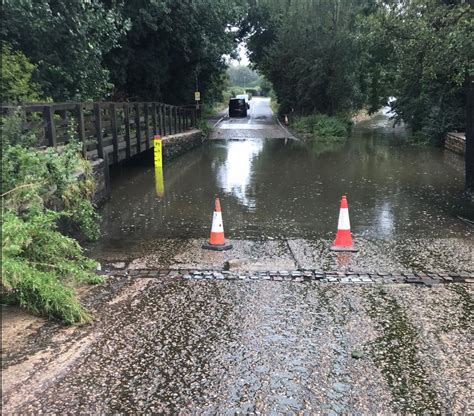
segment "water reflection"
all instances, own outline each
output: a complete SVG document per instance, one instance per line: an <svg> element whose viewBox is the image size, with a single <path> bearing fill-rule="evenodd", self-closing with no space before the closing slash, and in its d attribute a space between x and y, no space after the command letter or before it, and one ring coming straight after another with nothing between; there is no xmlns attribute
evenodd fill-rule
<svg viewBox="0 0 474 416"><path fill-rule="evenodd" d="M463 197L463 161L461 157L446 153L443 149L400 146L392 128L369 127L372 121L358 123L353 130L352 137L341 143L329 143L323 150L317 143L274 140L211 141L165 165L166 193L161 181L155 182L154 167L148 166L124 167L120 175L113 177L111 199L102 210L102 230L104 239L131 240L165 237L207 238L214 195L220 194L228 238L334 238L341 194L348 194L352 227L355 234L378 238L395 238L408 235L422 236L464 236L467 232L465 225L458 220L457 216L472 218L474 210L473 205Z"/></svg>
<svg viewBox="0 0 474 416"><path fill-rule="evenodd" d="M378 228L380 235L385 236L389 236L393 234L394 228L394 218L392 210L392 205L388 201L384 201L379 209L377 221L378 223Z"/></svg>
<svg viewBox="0 0 474 416"><path fill-rule="evenodd" d="M163 168L162 166L155 166L155 188L157 197L162 198L164 197L165 191L164 183Z"/></svg>
<svg viewBox="0 0 474 416"><path fill-rule="evenodd" d="M217 172L217 180L219 185L225 192L233 195L245 206L252 210L256 208L256 200L254 195L250 195L250 188L252 171L252 164L256 156L262 151L264 142L260 140L242 140L237 141L230 141L227 146L227 156L225 162L218 167Z"/></svg>

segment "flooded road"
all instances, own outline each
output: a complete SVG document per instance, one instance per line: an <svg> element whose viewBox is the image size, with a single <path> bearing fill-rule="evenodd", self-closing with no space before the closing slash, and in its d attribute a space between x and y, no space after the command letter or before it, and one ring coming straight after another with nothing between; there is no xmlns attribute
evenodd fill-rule
<svg viewBox="0 0 474 416"><path fill-rule="evenodd" d="M211 141L164 166L164 194L157 195L153 167L145 162L116 171L112 181L112 198L102 209L102 239L89 247L89 254L101 260L107 283L90 288L82 300L96 317L93 325L65 328L53 321L32 329L17 351L12 344L2 351L3 409L5 413L166 414L433 414L468 414L474 406L470 376L472 361L474 246L471 229L456 217L473 217L474 209L462 196L463 174L462 158L439 149L403 146L404 129L391 129L386 114L356 125L349 139L335 143L253 138L252 128L240 129L240 121L226 120L224 129L231 139ZM357 253L332 253L328 251L336 230L340 196L347 193ZM215 194L221 196L226 234L235 248L221 253L201 250L202 242L208 237ZM262 121L255 108L249 125L264 126L263 131L277 129L266 101L261 101Z"/></svg>
<svg viewBox="0 0 474 416"><path fill-rule="evenodd" d="M375 119L355 125L350 139L336 142L301 142L292 140L260 139L213 140L164 166L164 197L159 197L156 193L153 166L127 166L113 178L112 197L103 209L102 240L105 245L118 241L122 242L160 238L206 238L209 231L214 196L220 195L227 237L237 239L284 238L322 238L332 236L336 229L340 197L345 193L348 197L352 227L355 236L379 239L441 237L466 237L470 231L457 217L474 217L474 205L463 198L463 161L461 157L439 148L404 146L402 140L405 133L399 129L391 129L387 116L379 115Z"/></svg>

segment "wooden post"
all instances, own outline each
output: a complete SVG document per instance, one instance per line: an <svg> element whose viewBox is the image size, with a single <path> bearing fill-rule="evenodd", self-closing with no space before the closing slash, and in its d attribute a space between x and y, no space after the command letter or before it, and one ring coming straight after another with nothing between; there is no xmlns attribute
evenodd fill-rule
<svg viewBox="0 0 474 416"><path fill-rule="evenodd" d="M157 115L157 107L156 103L152 103L152 118L153 132L153 136L157 135L158 134Z"/></svg>
<svg viewBox="0 0 474 416"><path fill-rule="evenodd" d="M180 131L180 120L179 107L175 107L174 109L175 115L175 127L176 133L179 133Z"/></svg>
<svg viewBox="0 0 474 416"><path fill-rule="evenodd" d="M167 105L165 104L163 104L163 136L165 136L168 134L167 125L168 127L167 118Z"/></svg>
<svg viewBox="0 0 474 416"><path fill-rule="evenodd" d="M141 145L140 140L141 142L140 122L140 112L139 103L135 103L135 122L137 146L136 149L136 154L140 153L141 151Z"/></svg>
<svg viewBox="0 0 474 416"><path fill-rule="evenodd" d="M144 103L144 114L145 134L145 146L147 150L150 148L150 144L149 125L149 105L148 103Z"/></svg>
<svg viewBox="0 0 474 416"><path fill-rule="evenodd" d="M124 111L124 115L125 133L125 137L126 149L125 147L126 153L126 159L128 159L131 157L131 153L130 132L130 111L128 103L123 104Z"/></svg>
<svg viewBox="0 0 474 416"><path fill-rule="evenodd" d="M83 103L78 103L80 104L76 104L75 108L77 123L77 132L80 139L82 143L82 151L84 158L87 158L87 146L85 134L84 116L83 107Z"/></svg>
<svg viewBox="0 0 474 416"><path fill-rule="evenodd" d="M43 118L45 126L45 132L48 143L48 146L53 147L57 146L56 135L56 127L54 121L54 113L51 105L45 105L43 109Z"/></svg>
<svg viewBox="0 0 474 416"><path fill-rule="evenodd" d="M111 102L110 107L110 115L111 131L112 135L113 153L113 159L114 163L118 163L119 161L118 137L117 127L116 108L116 104Z"/></svg>
<svg viewBox="0 0 474 416"><path fill-rule="evenodd" d="M97 149L98 155L99 158L104 159L104 155L102 131L102 127L101 108L100 103L94 103L95 128L96 128Z"/></svg>
<svg viewBox="0 0 474 416"><path fill-rule="evenodd" d="M162 104L158 104L159 125L159 131L161 136L164 137L165 134L164 133L163 114L163 106Z"/></svg>
<svg viewBox="0 0 474 416"><path fill-rule="evenodd" d="M178 131L178 116L177 107L173 107L174 119L174 133L176 134Z"/></svg>

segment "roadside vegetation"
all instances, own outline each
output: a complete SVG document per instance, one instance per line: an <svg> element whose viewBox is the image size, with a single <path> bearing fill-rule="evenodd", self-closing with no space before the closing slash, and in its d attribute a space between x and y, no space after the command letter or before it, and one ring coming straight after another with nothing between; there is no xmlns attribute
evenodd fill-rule
<svg viewBox="0 0 474 416"><path fill-rule="evenodd" d="M106 0L64 1L5 0L2 5L2 25L0 39L2 44L1 103L15 105L28 102L105 100L158 101L179 105L194 103L194 90L199 90L203 101L211 106L222 100L227 65L223 55L233 55L238 41L235 29L245 12L245 4L232 0L203 0L188 2L153 0L110 1ZM59 319L69 324L87 322L92 317L80 304L74 289L77 284L101 282L102 278L95 274L96 263L85 256L76 236L92 239L98 237L97 215L90 201L94 186L89 163L82 158L79 145L74 144L75 132L71 131L71 144L55 149L37 149L37 137L22 130L22 115L18 113L1 118L2 140L2 303L18 304L34 313Z"/></svg>
<svg viewBox="0 0 474 416"><path fill-rule="evenodd" d="M89 239L98 237L97 215L90 201L94 186L90 165L81 157L79 144L70 144L63 147L40 150L34 147L36 138L23 132L21 128L21 121L18 114L2 118L2 166L1 185L2 207L2 303L17 304L36 314L57 318L69 324L88 322L91 317L81 305L75 294L74 285L78 283L99 283L103 279L94 273L96 262L85 257L81 247L75 239L61 232L60 228L80 232Z"/></svg>
<svg viewBox="0 0 474 416"><path fill-rule="evenodd" d="M78 284L102 282L102 278L94 273L96 262L84 256L81 246L70 234L80 235L88 239L98 238L97 215L91 201L94 185L90 163L81 157L81 144L73 142L60 148L38 149L37 144L38 139L33 132L24 132L21 112L1 116L2 171L1 176L2 220L2 304L18 304L33 313L59 319L69 324L89 322L91 315L80 303L73 287ZM29 101L42 98L47 99L38 85L31 80L35 68L21 52L12 53L9 47L2 49L2 101Z"/></svg>
<svg viewBox="0 0 474 416"><path fill-rule="evenodd" d="M279 101L281 113L302 116L321 113L330 116L355 113L365 108L371 113L386 105L390 96L397 97L392 106L395 113L395 122L404 121L413 129L415 139L439 144L447 130L465 130L466 87L473 60L472 36L473 28L473 11L468 2L437 0L402 0L398 1L352 0L342 1L306 0L299 1L273 0L262 0L252 3L244 29L250 34L247 44L250 51L250 58L256 69L272 83Z"/></svg>
<svg viewBox="0 0 474 416"><path fill-rule="evenodd" d="M324 141L346 139L350 132L351 122L344 117L330 116L323 114L312 114L314 115L292 117L291 125L293 129L300 133L305 139L318 139Z"/></svg>

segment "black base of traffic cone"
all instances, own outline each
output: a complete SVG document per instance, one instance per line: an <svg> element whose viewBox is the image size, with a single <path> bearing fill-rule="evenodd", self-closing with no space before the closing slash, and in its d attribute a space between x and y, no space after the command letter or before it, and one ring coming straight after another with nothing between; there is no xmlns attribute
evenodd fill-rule
<svg viewBox="0 0 474 416"><path fill-rule="evenodd" d="M212 245L207 242L206 243L202 245L202 249L204 249L216 251L222 251L229 250L233 248L233 245L231 244L216 244Z"/></svg>

